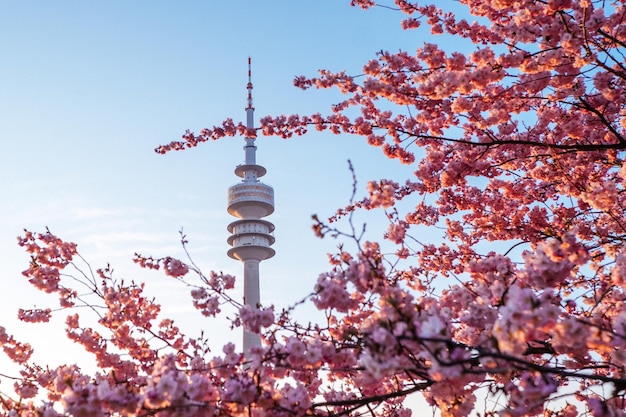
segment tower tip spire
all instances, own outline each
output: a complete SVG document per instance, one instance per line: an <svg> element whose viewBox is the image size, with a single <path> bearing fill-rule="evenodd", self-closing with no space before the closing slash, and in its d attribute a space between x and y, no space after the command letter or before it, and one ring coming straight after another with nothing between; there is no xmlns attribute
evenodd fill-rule
<svg viewBox="0 0 626 417"><path fill-rule="evenodd" d="M247 88L248 92L247 105L246 110L254 110L252 98L252 93L253 85L251 79L251 58L249 55L248 60L248 81Z"/></svg>

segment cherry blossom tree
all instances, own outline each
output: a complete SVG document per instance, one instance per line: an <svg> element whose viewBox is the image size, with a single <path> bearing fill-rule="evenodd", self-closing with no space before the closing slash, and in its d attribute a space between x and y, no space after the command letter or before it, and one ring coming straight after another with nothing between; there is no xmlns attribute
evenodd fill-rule
<svg viewBox="0 0 626 417"><path fill-rule="evenodd" d="M593 0L463 0L426 5L397 0L394 5L407 32L428 26L433 38L413 51L381 52L363 66L363 74L323 71L316 77L295 77L297 88L338 88L346 98L324 114L264 117L256 134L289 138L315 130L358 136L389 158L414 167L414 175L402 184L385 178L369 182L364 193L355 188L352 203L326 219L315 218L314 231L321 237L330 235L355 243L356 251L338 250L306 300L325 313L326 322L303 325L292 318L291 309L276 312L271 306L243 307L230 294L235 277L200 271L191 260L136 256L136 261L192 286L191 302L206 317L219 316L226 302L241 312L231 323L262 334L264 345L244 355L229 343L218 356L209 357L206 339L184 335L169 319L159 317L159 305L144 297L142 284L115 281L107 267L92 275L83 265L76 246L49 233L25 233L18 241L33 258L24 274L37 289L59 296L60 308L20 311L23 322L47 321L51 315L67 312L66 335L93 354L100 371L91 376L73 364L49 370L30 361L31 348L1 329L0 342L5 353L22 368L15 382L16 396L1 396L5 415L86 415L409 416L406 397L418 392L443 416L489 415L518 416L626 416L626 166L623 159L626 146L626 8L623 3ZM247 132L244 124L228 121L158 148L159 153L195 147L201 143ZM386 214L390 225L381 239L366 240L352 220L354 211L379 210ZM74 306L89 306L98 318L98 327L81 323ZM463 50L440 47L436 39L453 39ZM353 5L366 9L375 7L373 0L352 0ZM423 229L441 239L422 240ZM69 276L78 280L81 290L70 286ZM82 296L86 287L97 302Z"/></svg>

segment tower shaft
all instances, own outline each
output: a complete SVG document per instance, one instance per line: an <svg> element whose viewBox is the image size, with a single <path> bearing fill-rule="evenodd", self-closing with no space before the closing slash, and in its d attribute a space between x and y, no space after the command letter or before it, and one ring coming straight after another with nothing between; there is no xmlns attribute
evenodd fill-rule
<svg viewBox="0 0 626 417"><path fill-rule="evenodd" d="M260 261L256 259L248 259L243 261L244 269L244 303L253 307L260 305L260 292L259 267ZM243 336L243 344L244 352L247 353L252 346L260 346L261 342L259 334L251 333L244 329Z"/></svg>

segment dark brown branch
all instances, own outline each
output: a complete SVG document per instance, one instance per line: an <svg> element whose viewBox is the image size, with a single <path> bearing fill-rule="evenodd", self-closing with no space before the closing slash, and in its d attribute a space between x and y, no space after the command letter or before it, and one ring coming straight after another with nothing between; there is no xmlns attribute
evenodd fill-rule
<svg viewBox="0 0 626 417"><path fill-rule="evenodd" d="M440 141L456 143L473 146L489 147L507 145L522 145L541 148L560 150L566 150L581 151L618 150L626 149L626 142L621 141L618 143L594 144L554 144L525 140L500 139L487 142L476 142L467 140L450 138L449 137L419 134L418 135L397 128L398 132L402 133L414 138L440 140ZM372 126L378 129L379 126Z"/></svg>
<svg viewBox="0 0 626 417"><path fill-rule="evenodd" d="M348 400L329 401L320 403L313 403L312 408L335 406L335 407L359 405L363 405L374 402L381 402L389 399L401 397L420 391L424 390L431 386L434 382L432 381L427 381L417 384L408 389L396 391L390 393L367 397L364 397Z"/></svg>

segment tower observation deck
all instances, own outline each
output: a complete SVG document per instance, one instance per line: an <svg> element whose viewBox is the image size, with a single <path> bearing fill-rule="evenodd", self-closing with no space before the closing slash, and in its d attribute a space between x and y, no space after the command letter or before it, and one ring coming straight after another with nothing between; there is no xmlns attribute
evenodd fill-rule
<svg viewBox="0 0 626 417"><path fill-rule="evenodd" d="M246 111L246 124L248 132L245 138L245 163L237 166L234 172L242 181L228 188L228 212L239 219L229 224L227 228L230 234L227 241L232 247L227 252L229 257L244 262L244 303L256 308L260 302L259 265L260 261L273 257L275 252L271 246L275 240L273 234L274 226L271 222L261 219L274 212L274 191L272 187L259 181L259 178L266 174L266 168L256 164L256 150L254 128L254 109L252 102L251 59L248 57L248 95ZM248 352L251 346L259 346L261 343L259 334L250 333L244 329L243 342L244 352Z"/></svg>

